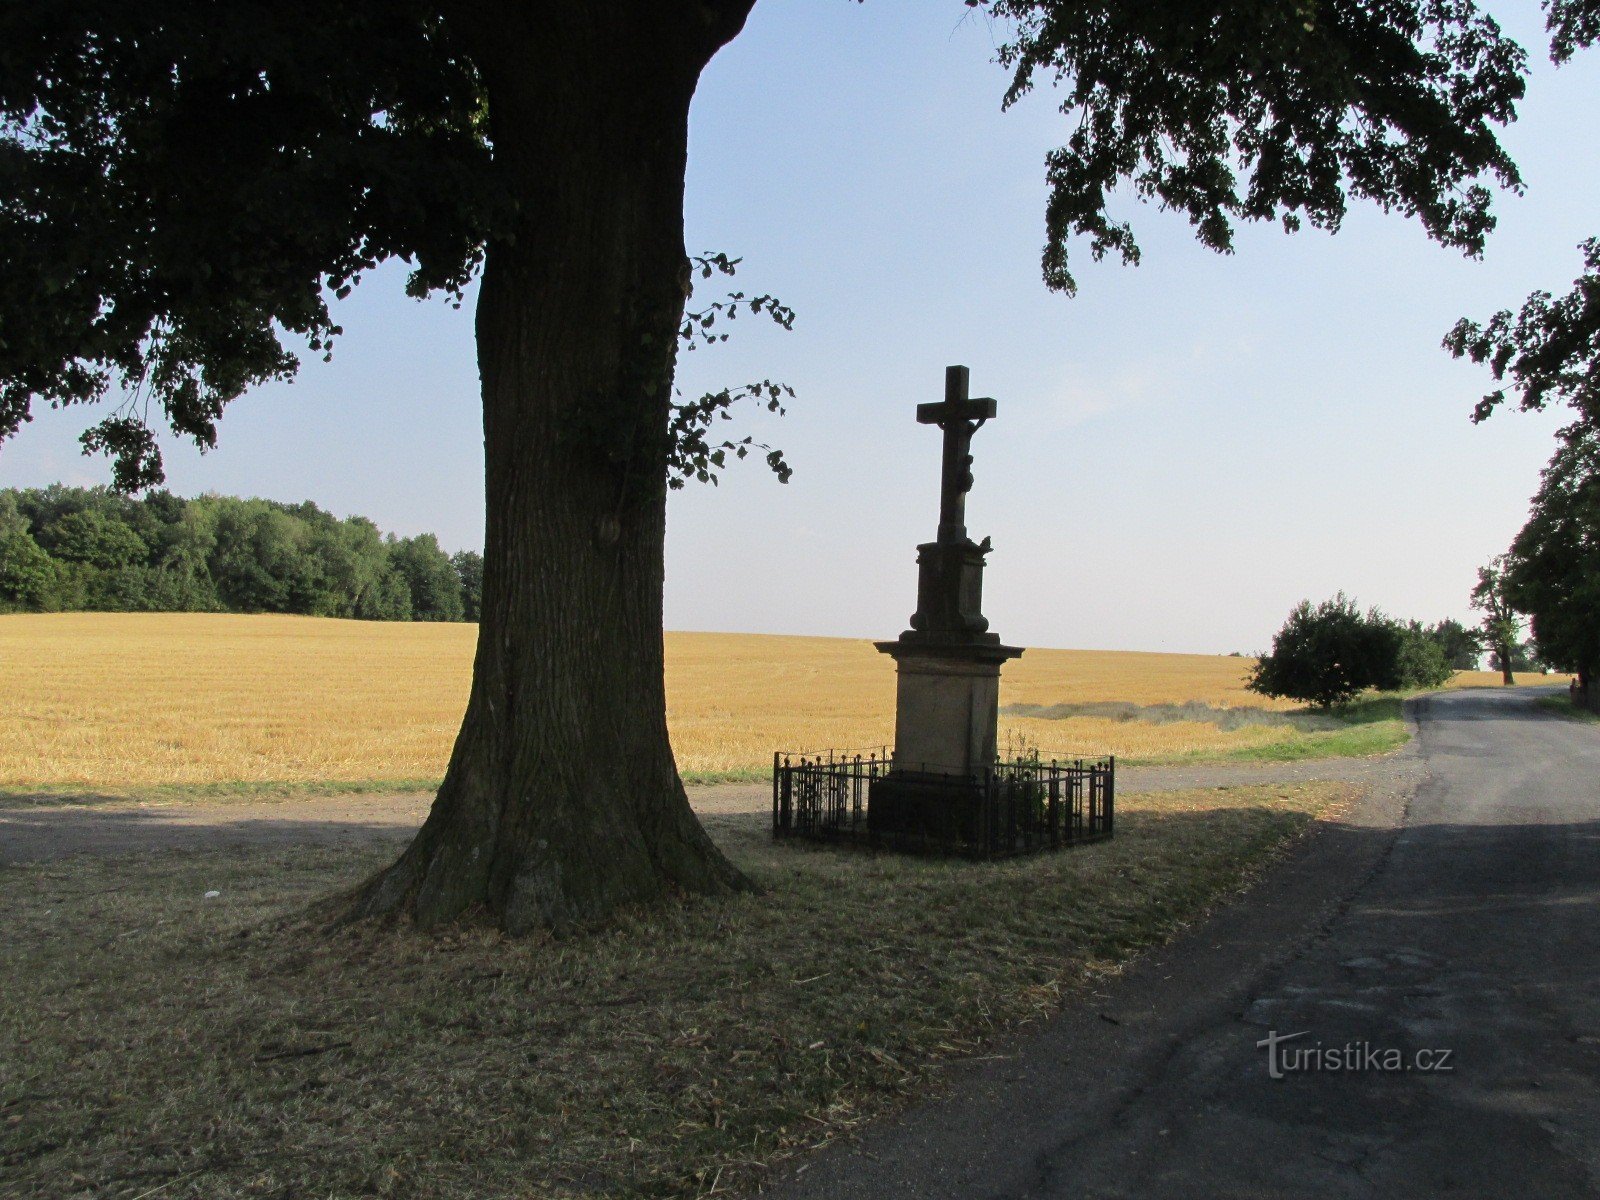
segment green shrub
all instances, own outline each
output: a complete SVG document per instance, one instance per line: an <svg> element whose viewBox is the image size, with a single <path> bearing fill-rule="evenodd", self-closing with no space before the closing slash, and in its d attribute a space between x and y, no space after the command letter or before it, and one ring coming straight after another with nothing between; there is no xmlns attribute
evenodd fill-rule
<svg viewBox="0 0 1600 1200"><path fill-rule="evenodd" d="M1326 708L1345 703L1369 688L1392 689L1402 686L1401 657L1404 629L1375 610L1363 614L1343 592L1313 608L1309 601L1300 602L1273 640L1272 652L1260 658L1246 686L1262 695L1305 701Z"/></svg>

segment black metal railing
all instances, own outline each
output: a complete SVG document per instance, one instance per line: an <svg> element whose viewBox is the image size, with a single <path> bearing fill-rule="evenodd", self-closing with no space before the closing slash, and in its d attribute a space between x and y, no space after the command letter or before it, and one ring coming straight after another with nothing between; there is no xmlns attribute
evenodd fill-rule
<svg viewBox="0 0 1600 1200"><path fill-rule="evenodd" d="M1043 851L1100 840L1114 834L1115 758L1026 757L996 762L984 778L957 776L896 763L886 751L775 753L773 767L773 836L859 843L887 849L991 859Z"/></svg>
<svg viewBox="0 0 1600 1200"><path fill-rule="evenodd" d="M831 750L815 753L775 752L773 778L773 823L775 836L798 836L821 840L860 840L867 835L867 809L871 782L885 776L892 767L892 756L886 747L860 750Z"/></svg>

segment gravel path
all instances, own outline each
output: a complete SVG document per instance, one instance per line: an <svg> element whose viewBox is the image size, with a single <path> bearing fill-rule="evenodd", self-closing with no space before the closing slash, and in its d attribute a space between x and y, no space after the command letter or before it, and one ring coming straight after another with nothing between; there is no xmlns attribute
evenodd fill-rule
<svg viewBox="0 0 1600 1200"><path fill-rule="evenodd" d="M11 794L0 799L0 865L85 853L102 854L146 853L158 850L306 844L354 844L402 840L413 833L425 817L432 798L430 792L387 795L339 795L273 799L208 799L143 801L121 797ZM1368 782L1388 778L1412 752L1408 749L1373 759L1327 759L1288 763L1220 764L1121 768L1117 788L1122 793L1318 780ZM726 784L689 788L695 811L712 818L769 812L771 789L765 784Z"/></svg>

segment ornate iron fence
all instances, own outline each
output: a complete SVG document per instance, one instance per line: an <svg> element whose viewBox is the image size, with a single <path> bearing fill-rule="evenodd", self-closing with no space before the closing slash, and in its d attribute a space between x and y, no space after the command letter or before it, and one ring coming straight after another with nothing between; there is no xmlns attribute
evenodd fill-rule
<svg viewBox="0 0 1600 1200"><path fill-rule="evenodd" d="M867 812L871 783L886 776L892 765L892 756L886 747L860 751L829 750L815 754L774 752L773 801L774 836L796 836L822 840L865 840L868 833Z"/></svg>
<svg viewBox="0 0 1600 1200"><path fill-rule="evenodd" d="M991 859L1048 850L1109 838L1114 832L1115 758L1047 758L1039 756L996 762L984 780L903 768L885 750L811 754L775 753L773 767L773 836L858 843L886 849Z"/></svg>

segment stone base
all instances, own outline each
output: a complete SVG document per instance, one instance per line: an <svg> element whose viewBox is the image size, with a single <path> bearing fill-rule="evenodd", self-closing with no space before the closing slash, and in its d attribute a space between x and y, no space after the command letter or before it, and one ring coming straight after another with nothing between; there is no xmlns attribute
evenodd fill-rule
<svg viewBox="0 0 1600 1200"><path fill-rule="evenodd" d="M909 634L897 641L877 643L878 650L895 657L898 669L895 756L896 771L959 777L980 781L987 778L996 756L1000 664L1023 653L1021 649L988 642L942 642Z"/></svg>
<svg viewBox="0 0 1600 1200"><path fill-rule="evenodd" d="M983 828L986 805L986 784L972 778L897 770L871 784L868 812L868 829L872 844L913 852L972 854L983 845Z"/></svg>

